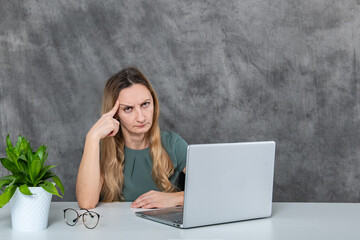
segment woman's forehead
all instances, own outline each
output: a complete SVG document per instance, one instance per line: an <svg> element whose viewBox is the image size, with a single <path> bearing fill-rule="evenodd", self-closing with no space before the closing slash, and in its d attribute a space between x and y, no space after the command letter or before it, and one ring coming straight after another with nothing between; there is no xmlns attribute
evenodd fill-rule
<svg viewBox="0 0 360 240"><path fill-rule="evenodd" d="M150 92L147 87L141 84L135 84L127 88L121 90L118 97L120 104L132 105L133 104L140 104L147 100L152 100L152 96Z"/></svg>

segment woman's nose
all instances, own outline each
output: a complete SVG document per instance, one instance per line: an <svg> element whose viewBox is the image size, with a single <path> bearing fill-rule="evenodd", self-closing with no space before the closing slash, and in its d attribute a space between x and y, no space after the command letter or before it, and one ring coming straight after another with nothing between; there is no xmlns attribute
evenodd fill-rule
<svg viewBox="0 0 360 240"><path fill-rule="evenodd" d="M137 116L136 120L141 123L145 122L146 118L145 120L145 116L141 110L138 110L137 112Z"/></svg>

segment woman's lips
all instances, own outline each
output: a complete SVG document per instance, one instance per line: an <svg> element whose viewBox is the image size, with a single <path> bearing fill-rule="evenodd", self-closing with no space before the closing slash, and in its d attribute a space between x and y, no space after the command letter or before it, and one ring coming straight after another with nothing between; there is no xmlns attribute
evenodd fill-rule
<svg viewBox="0 0 360 240"><path fill-rule="evenodd" d="M135 127L141 128L145 127L147 124L142 124L144 125L138 125Z"/></svg>

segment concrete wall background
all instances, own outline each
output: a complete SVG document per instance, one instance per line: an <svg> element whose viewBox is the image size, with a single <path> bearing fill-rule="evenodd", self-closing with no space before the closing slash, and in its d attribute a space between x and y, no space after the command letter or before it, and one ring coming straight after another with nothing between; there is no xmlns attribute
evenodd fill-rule
<svg viewBox="0 0 360 240"><path fill-rule="evenodd" d="M86 133L99 117L103 87L106 81L112 74L129 65L137 65L152 83L160 98L162 129L178 132L189 143L194 143L275 140L277 144L274 192L274 201L315 201L360 202L360 118L359 85L360 1L343 0L339 1L318 0L306 1L265 0L203 1L133 1L11 1L1 0L0 9L0 157L5 156L5 137L9 133L14 142L19 133L29 138L35 147L45 143L50 151L48 164L60 164L55 170L65 185L66 195L62 200L74 201L76 176ZM0 167L0 177L8 172Z"/></svg>

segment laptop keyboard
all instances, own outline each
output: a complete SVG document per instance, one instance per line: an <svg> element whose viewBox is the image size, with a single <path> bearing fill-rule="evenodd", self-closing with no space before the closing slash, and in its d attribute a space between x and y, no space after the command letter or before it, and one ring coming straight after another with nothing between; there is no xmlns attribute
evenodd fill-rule
<svg viewBox="0 0 360 240"><path fill-rule="evenodd" d="M162 215L158 215L157 217L163 220L169 221L172 222L179 224L182 224L183 222L183 213L168 213L170 214Z"/></svg>

